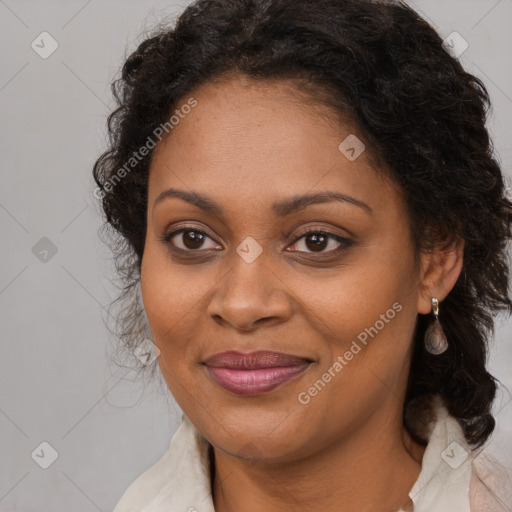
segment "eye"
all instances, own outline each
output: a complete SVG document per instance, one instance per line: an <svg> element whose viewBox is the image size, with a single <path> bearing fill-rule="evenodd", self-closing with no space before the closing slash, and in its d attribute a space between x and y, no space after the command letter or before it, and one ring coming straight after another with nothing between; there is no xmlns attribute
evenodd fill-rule
<svg viewBox="0 0 512 512"><path fill-rule="evenodd" d="M336 254L348 248L352 243L351 241L336 234L327 231L311 229L304 232L293 242L292 247L296 245L304 247L310 251L299 249L298 252L322 253ZM330 247L330 250L324 250ZM302 244L297 242L302 241Z"/></svg>
<svg viewBox="0 0 512 512"><path fill-rule="evenodd" d="M292 252L318 253L321 254L336 254L348 248L352 243L352 241L336 234L323 230L315 229L311 229L301 233L295 240L292 245ZM192 227L182 227L161 237L162 241L170 246L171 250L175 250L179 252L201 252L201 250L219 250L223 248L210 236L202 230ZM205 243L210 239L210 247ZM294 249L293 246L299 246Z"/></svg>
<svg viewBox="0 0 512 512"><path fill-rule="evenodd" d="M201 230L190 227L185 227L175 230L169 233L162 238L163 241L178 250L190 252L196 251L199 249L218 249L220 247L208 234ZM210 240L214 243L209 247L204 247L204 245L206 240Z"/></svg>

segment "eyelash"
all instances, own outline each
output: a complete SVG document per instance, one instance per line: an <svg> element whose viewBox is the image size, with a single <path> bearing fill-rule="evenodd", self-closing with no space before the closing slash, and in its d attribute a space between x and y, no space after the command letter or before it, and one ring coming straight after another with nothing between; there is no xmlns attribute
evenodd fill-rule
<svg viewBox="0 0 512 512"><path fill-rule="evenodd" d="M329 251L321 252L291 251L296 252L309 254L328 255L336 255L344 251L352 245L352 241L342 237L334 233L320 229L312 228L299 233L291 245L295 245L298 241L307 236L312 234L323 235L340 243L340 247ZM191 231L205 236L216 242L209 234L204 231L191 226L185 226L159 237L159 239L168 246L171 251L183 253L193 253L205 251L200 249L182 249L173 245L170 240L177 235L184 232Z"/></svg>

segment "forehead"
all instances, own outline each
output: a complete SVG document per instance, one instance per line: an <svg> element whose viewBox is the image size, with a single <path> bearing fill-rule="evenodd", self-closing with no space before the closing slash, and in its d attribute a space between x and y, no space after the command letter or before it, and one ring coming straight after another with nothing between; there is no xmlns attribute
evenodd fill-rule
<svg viewBox="0 0 512 512"><path fill-rule="evenodd" d="M338 115L324 105L311 103L306 96L289 82L274 81L267 83L235 78L231 80L200 86L176 106L177 110L193 96L196 106L180 116L180 120L154 150L150 173L149 198L150 204L162 190L169 187L183 188L215 196L228 206L234 205L233 199L237 198L241 204L256 204L260 206L291 195L329 189L359 197L364 201L378 203L387 197L388 203L398 191L386 177L375 171L365 150L353 161L339 147L344 140L364 141L353 124L340 122Z"/></svg>

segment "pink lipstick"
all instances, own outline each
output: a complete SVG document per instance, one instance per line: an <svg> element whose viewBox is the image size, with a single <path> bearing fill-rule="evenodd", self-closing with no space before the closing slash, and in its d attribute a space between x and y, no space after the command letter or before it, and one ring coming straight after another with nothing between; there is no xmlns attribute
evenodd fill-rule
<svg viewBox="0 0 512 512"><path fill-rule="evenodd" d="M234 351L229 351L213 355L204 362L211 377L217 384L234 393L246 395L256 395L268 392L302 374L309 366L312 361L306 358L278 352L268 351L260 351L249 353L242 353Z"/></svg>

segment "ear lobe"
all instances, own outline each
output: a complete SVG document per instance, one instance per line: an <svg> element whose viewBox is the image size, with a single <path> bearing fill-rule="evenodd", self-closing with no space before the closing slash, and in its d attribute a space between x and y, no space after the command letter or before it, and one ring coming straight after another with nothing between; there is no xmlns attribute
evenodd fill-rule
<svg viewBox="0 0 512 512"><path fill-rule="evenodd" d="M447 246L440 246L431 252L422 254L418 300L418 313L427 314L431 313L431 297L437 297L440 303L442 302L453 288L462 270L464 249L465 242L461 239L457 239Z"/></svg>

